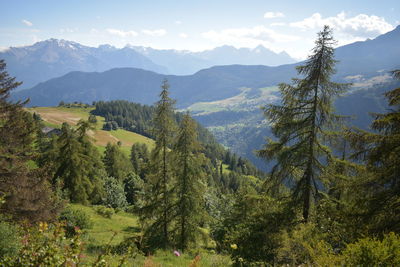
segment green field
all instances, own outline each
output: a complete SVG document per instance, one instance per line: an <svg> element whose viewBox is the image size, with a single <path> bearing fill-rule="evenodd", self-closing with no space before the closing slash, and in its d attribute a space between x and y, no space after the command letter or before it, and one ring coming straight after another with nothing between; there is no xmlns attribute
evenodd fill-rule
<svg viewBox="0 0 400 267"><path fill-rule="evenodd" d="M82 210L89 215L93 222L94 223L92 228L87 230L88 236L88 244L97 246L107 244L111 240L111 246L119 243L128 237L131 237L138 233L137 229L138 227L138 218L132 214L127 213L122 211L117 213L113 215L111 219L106 218L96 213L94 207L86 206L75 204L69 204L73 209L77 209Z"/></svg>
<svg viewBox="0 0 400 267"><path fill-rule="evenodd" d="M96 116L98 122L97 122L93 131L89 131L88 134L92 139L94 144L96 145L100 152L104 152L107 143L114 143L121 142L121 150L127 155L129 155L131 147L134 143L145 143L151 150L154 146L154 140L136 133L121 129L110 131L101 130L105 120L104 117ZM80 119L87 120L91 111L93 110L93 107L86 108L82 107L73 107L69 108L65 107L35 107L33 108L27 108L28 111L39 114L43 120L44 125L49 127L58 128L65 122L71 125L76 125Z"/></svg>
<svg viewBox="0 0 400 267"><path fill-rule="evenodd" d="M97 247L105 247L108 245L117 245L125 239L140 234L140 229L137 216L122 211L115 214L110 218L106 218L96 213L95 206L85 206L77 204L68 204L73 209L83 210L90 218L93 224L91 229L84 230L83 238L85 243L85 247L88 249L85 253L86 257L85 262L94 262L99 255L95 252L91 252L90 248ZM229 256L219 255L211 251L203 250L193 251L183 254L179 257L174 256L173 251L165 251L161 250L149 256L138 254L133 258L127 259L127 266L148 266L171 267L190 266L197 254L198 255L200 266L222 266L220 267L232 265ZM116 255L109 255L105 259L113 265L110 266L116 266L122 256Z"/></svg>

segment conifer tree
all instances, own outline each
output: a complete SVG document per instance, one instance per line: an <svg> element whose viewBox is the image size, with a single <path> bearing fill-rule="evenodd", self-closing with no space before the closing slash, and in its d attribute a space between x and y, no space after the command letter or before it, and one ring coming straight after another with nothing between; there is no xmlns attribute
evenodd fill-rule
<svg viewBox="0 0 400 267"><path fill-rule="evenodd" d="M199 152L201 150L201 146L197 139L196 124L188 113L183 118L176 143L173 151L175 155L174 164L175 168L177 195L177 216L176 220L178 231L178 247L183 250L187 249L190 242L194 243L196 240L196 236L199 232L199 226L205 217L203 196L205 192L205 179L201 165L204 160Z"/></svg>
<svg viewBox="0 0 400 267"><path fill-rule="evenodd" d="M176 125L173 115L175 101L169 97L169 85L166 79L162 82L160 99L156 104L156 109L155 116L153 120L153 134L155 137L155 147L152 152L149 164L149 173L146 179L148 182L148 197L146 205L142 208L142 217L150 226L145 230L150 242L154 241L153 246L157 246L165 248L170 245L171 222L174 216L173 207L173 196L174 190L172 181L171 160L170 149L172 146Z"/></svg>
<svg viewBox="0 0 400 267"><path fill-rule="evenodd" d="M361 185L363 190L361 195L366 196L366 201L360 201L360 204L364 204L366 210L363 223L367 223L373 232L379 233L393 231L397 232L400 231L400 130L400 87L385 93L387 99L391 108L386 114L375 114L376 118L370 127L377 132L372 133L360 130L354 130L348 134L353 146L357 152L354 156L360 158L365 161L368 170L373 173L373 177L369 179L364 179ZM400 79L400 70L395 70L393 74L395 78Z"/></svg>
<svg viewBox="0 0 400 267"><path fill-rule="evenodd" d="M304 79L294 78L292 84L280 84L280 90L282 97L282 105L270 105L264 108L264 114L270 121L272 125L272 132L279 139L276 141L269 139L266 145L257 153L262 157L268 160L276 159L277 163L272 170L271 179L276 186L285 182L293 187L293 199L297 204L301 203L304 221L308 222L312 203L318 193L318 183L320 175L324 171L326 158L332 157L331 150L325 145L324 140L329 139L329 131L335 127L335 122L339 121L340 117L334 114L332 104L334 97L344 92L348 85L335 83L330 80L335 71L334 48L335 42L330 28L326 26L319 34L312 52L303 66L297 66L298 75L303 75Z"/></svg>
<svg viewBox="0 0 400 267"><path fill-rule="evenodd" d="M136 143L132 145L130 158L133 168L134 172L138 175L143 178L145 174L146 170L146 166L149 160L149 152L146 144Z"/></svg>
<svg viewBox="0 0 400 267"><path fill-rule="evenodd" d="M130 171L132 171L132 165L131 163L125 154L121 151L120 146L119 146L115 144L108 143L106 147L106 148L103 160L106 170L109 176L115 178L121 182L126 178Z"/></svg>
<svg viewBox="0 0 400 267"><path fill-rule="evenodd" d="M101 199L103 192L103 187L101 178L104 167L101 161L100 155L87 136L86 131L90 126L87 122L79 121L77 130L72 128L66 123L63 123L60 136L52 141L40 161L43 167L47 168L52 174L54 184L61 182L61 188L67 196L72 202L85 204L92 203L98 203Z"/></svg>
<svg viewBox="0 0 400 267"><path fill-rule="evenodd" d="M19 102L13 103L9 101L10 91L22 83L15 82L15 78L10 77L6 70L6 65L4 61L0 59L0 197L5 197L6 203L1 207L2 211L11 215L15 220L46 221L54 219L60 206L58 201L52 191L48 182L48 175L44 169L36 168L32 166L32 162L36 159L37 125L31 114L22 109L23 103Z"/></svg>

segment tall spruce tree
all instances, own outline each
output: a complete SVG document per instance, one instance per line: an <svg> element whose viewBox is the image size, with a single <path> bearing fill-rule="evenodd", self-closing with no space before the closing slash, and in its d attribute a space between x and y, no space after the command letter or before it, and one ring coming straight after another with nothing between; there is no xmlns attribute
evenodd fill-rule
<svg viewBox="0 0 400 267"><path fill-rule="evenodd" d="M174 191L172 178L171 161L171 154L170 149L172 146L176 127L176 123L173 117L174 107L175 101L169 97L169 85L166 79L162 82L160 99L156 104L156 109L155 116L153 120L153 134L155 137L155 147L152 152L149 164L149 173L146 178L148 182L148 188L146 193L148 197L146 205L142 208L142 217L148 224L146 231L146 235L152 247L160 247L167 248L171 243L170 234L172 230L171 227L171 222L174 216L173 205L173 199Z"/></svg>
<svg viewBox="0 0 400 267"><path fill-rule="evenodd" d="M292 84L280 84L279 88L282 96L282 105L270 105L264 108L264 113L272 125L272 132L278 138L277 142L269 138L266 145L257 153L262 157L268 160L276 160L277 164L272 168L271 179L275 185L286 183L293 187L293 201L302 205L302 213L304 221L308 222L313 199L318 195L318 182L320 174L324 171L326 159L332 157L331 150L323 143L329 136L329 131L333 128L340 117L334 114L332 104L333 98L344 92L348 85L335 83L330 80L335 71L334 48L335 42L330 28L326 26L319 34L312 52L303 66L297 66L298 75L303 75L304 79L294 78Z"/></svg>
<svg viewBox="0 0 400 267"><path fill-rule="evenodd" d="M176 183L177 193L177 216L176 221L178 232L178 247L183 251L188 248L189 243L195 243L196 236L199 232L200 223L204 221L205 216L204 205L204 201L203 197L205 192L205 178L201 164L205 160L199 152L201 150L201 146L197 139L196 124L188 113L183 118L176 143L173 151L175 155L174 165L175 173L177 179Z"/></svg>
<svg viewBox="0 0 400 267"><path fill-rule="evenodd" d="M48 176L45 170L32 166L37 154L37 125L31 114L22 109L23 103L19 102L13 103L9 101L10 91L22 83L15 82L15 78L10 77L6 70L6 65L4 61L0 59L0 196L5 197L6 203L1 207L2 211L11 215L15 220L46 221L54 219L60 206L58 201L52 191L48 182Z"/></svg>

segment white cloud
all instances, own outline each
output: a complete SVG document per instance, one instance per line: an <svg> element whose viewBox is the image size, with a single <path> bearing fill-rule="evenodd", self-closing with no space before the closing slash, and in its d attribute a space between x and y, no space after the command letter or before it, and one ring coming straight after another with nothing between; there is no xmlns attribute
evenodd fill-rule
<svg viewBox="0 0 400 267"><path fill-rule="evenodd" d="M186 39L188 36L186 33L181 33L180 32L179 37Z"/></svg>
<svg viewBox="0 0 400 267"><path fill-rule="evenodd" d="M29 21L24 19L23 21L22 19L22 23L29 27L33 26L33 23Z"/></svg>
<svg viewBox="0 0 400 267"><path fill-rule="evenodd" d="M276 18L285 17L285 15L281 12L267 12L264 14L264 18L270 19L271 18Z"/></svg>
<svg viewBox="0 0 400 267"><path fill-rule="evenodd" d="M373 15L369 16L364 14L360 14L356 16L352 17L347 17L345 12L342 12L333 17L323 18L320 13L315 13L310 17L306 18L301 21L290 23L290 26L304 30L313 29L322 29L323 25L328 25L332 27L335 32L343 35L347 35L348 38L365 38L374 37L377 35L385 33L395 28L390 24L386 22L384 18Z"/></svg>
<svg viewBox="0 0 400 267"><path fill-rule="evenodd" d="M143 31L142 29L142 33L143 33L150 36L157 37L163 36L166 35L167 31L163 29L159 29L151 30L144 29Z"/></svg>
<svg viewBox="0 0 400 267"><path fill-rule="evenodd" d="M174 24L180 25L182 22L178 20L174 22L176 23Z"/></svg>
<svg viewBox="0 0 400 267"><path fill-rule="evenodd" d="M270 26L284 26L287 24L283 22L277 22L275 23L271 23Z"/></svg>
<svg viewBox="0 0 400 267"><path fill-rule="evenodd" d="M114 35L122 37L134 37L138 35L137 32L130 30L132 31L126 31L115 29L109 28L105 30L107 31L106 32L112 35Z"/></svg>
<svg viewBox="0 0 400 267"><path fill-rule="evenodd" d="M64 33L72 33L76 30L69 28L63 28L59 30L61 31L59 32Z"/></svg>
<svg viewBox="0 0 400 267"><path fill-rule="evenodd" d="M218 32L213 30L206 32L202 33L202 36L207 39L210 39L216 42L226 43L249 44L245 46L251 46L250 44L258 43L263 42L273 43L280 42L289 42L294 41L300 39L296 36L282 34L278 33L271 29L267 28L264 26L256 26L251 28L237 28L225 29Z"/></svg>

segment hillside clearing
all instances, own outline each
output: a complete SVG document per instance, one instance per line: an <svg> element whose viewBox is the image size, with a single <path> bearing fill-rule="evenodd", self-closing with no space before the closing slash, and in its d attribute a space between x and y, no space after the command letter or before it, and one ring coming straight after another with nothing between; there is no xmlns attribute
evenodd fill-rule
<svg viewBox="0 0 400 267"><path fill-rule="evenodd" d="M130 147L135 143L143 143L149 146L150 150L154 145L154 141L151 139L133 132L128 131L121 129L110 131L102 130L102 126L105 120L104 117L96 116L98 121L94 130L88 131L88 135L93 139L93 143L98 146L100 151L104 150L103 148L109 143L115 144L121 141L122 150L129 155ZM69 108L65 107L35 107L26 109L30 112L39 114L43 120L46 126L58 128L65 122L71 125L76 125L81 119L88 120L89 114L93 109L92 107L87 108L79 107L80 108L73 107Z"/></svg>

